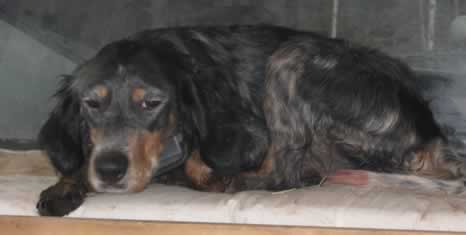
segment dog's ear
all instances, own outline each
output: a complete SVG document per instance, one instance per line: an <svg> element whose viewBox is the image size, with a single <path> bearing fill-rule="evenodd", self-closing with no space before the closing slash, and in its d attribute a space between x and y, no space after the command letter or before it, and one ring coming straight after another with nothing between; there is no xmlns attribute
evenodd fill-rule
<svg viewBox="0 0 466 235"><path fill-rule="evenodd" d="M70 88L72 81L72 76L64 76L61 86L55 96L57 103L50 115L48 119L42 127L39 133L38 140L40 146L47 154L52 164L62 175L67 176L74 174L80 169L83 163L84 159L83 155L85 150L82 136L85 129L84 124L80 115L80 104L76 97L74 97Z"/></svg>
<svg viewBox="0 0 466 235"><path fill-rule="evenodd" d="M188 122L191 122L197 133L202 140L207 136L207 131L206 107L205 103L206 101L202 99L201 93L201 89L198 83L202 81L196 76L200 76L198 62L190 55L185 55L182 62L186 72L179 77L178 82L178 92L181 105L185 110L186 117Z"/></svg>

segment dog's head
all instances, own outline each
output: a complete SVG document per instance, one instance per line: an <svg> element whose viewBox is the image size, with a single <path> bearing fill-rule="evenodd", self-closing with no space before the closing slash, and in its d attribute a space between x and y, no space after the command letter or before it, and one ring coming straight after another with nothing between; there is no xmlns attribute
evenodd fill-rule
<svg viewBox="0 0 466 235"><path fill-rule="evenodd" d="M79 103L79 115L87 130L83 137L87 139L89 150L85 162L90 185L98 192L135 192L143 190L160 167L160 157L170 139L180 130L179 119L183 110L179 108L181 100L177 96L183 80L187 78L192 72L183 57L172 44L161 42L152 44L130 41L120 41L109 45L102 49L96 56L79 67L73 74L74 79L69 88Z"/></svg>

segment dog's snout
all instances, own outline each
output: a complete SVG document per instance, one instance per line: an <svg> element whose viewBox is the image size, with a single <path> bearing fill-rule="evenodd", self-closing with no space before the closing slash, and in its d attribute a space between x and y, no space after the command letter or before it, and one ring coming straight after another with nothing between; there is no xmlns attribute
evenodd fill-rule
<svg viewBox="0 0 466 235"><path fill-rule="evenodd" d="M119 152L104 152L97 157L95 164L95 170L99 178L103 181L109 183L115 183L122 179L125 175L127 171L128 165L128 160L127 156L123 153Z"/></svg>

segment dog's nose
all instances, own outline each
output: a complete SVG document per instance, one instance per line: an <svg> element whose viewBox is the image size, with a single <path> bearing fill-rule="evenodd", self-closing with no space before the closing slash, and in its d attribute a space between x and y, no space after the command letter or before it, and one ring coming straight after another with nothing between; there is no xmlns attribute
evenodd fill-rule
<svg viewBox="0 0 466 235"><path fill-rule="evenodd" d="M109 183L115 183L122 179L126 173L128 166L128 160L127 156L123 153L119 152L105 152L96 157L95 168L98 177L103 181Z"/></svg>

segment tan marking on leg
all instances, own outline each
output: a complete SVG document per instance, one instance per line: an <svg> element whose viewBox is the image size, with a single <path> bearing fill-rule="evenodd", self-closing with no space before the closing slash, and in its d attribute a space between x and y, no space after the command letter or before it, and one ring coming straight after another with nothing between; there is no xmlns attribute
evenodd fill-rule
<svg viewBox="0 0 466 235"><path fill-rule="evenodd" d="M210 177L210 175L212 171L212 169L207 166L201 159L199 151L198 152L197 150L192 153L190 158L187 161L185 165L185 173L190 177L192 181L195 185L200 187L205 186L205 185Z"/></svg>
<svg viewBox="0 0 466 235"><path fill-rule="evenodd" d="M107 97L109 92L107 88L108 87L106 87L102 85L99 85L94 88L94 89L97 95L102 98Z"/></svg>
<svg viewBox="0 0 466 235"><path fill-rule="evenodd" d="M279 154L276 150L276 146L272 144L269 148L267 156L265 158L262 162L260 166L255 170L243 172L231 178L228 182L224 182L227 184L225 192L237 192L242 190L253 189L257 189L257 183L261 181L266 184L261 186L260 189L266 189L267 180L269 180L273 173L275 169L275 159ZM252 185L247 182L257 182L253 184Z"/></svg>
<svg viewBox="0 0 466 235"><path fill-rule="evenodd" d="M253 177L255 176L262 177L270 175L273 171L275 166L275 159L277 155L278 154L274 145L269 146L269 151L267 155L263 161L258 169L254 171L250 171L241 173L240 175L246 177Z"/></svg>
<svg viewBox="0 0 466 235"><path fill-rule="evenodd" d="M144 98L146 91L142 88L137 88L133 89L131 97L133 102L136 103L137 103L141 102Z"/></svg>
<svg viewBox="0 0 466 235"><path fill-rule="evenodd" d="M257 189L268 189L268 181L274 177L272 173L275 171L275 160L279 153L276 150L276 146L272 144L269 148L267 155L259 167L255 170L243 172L231 178L227 184L228 184L225 191L230 193L244 190Z"/></svg>
<svg viewBox="0 0 466 235"><path fill-rule="evenodd" d="M258 174L261 175L268 175L273 171L274 167L274 159L270 157L267 157L262 163L260 169L259 167Z"/></svg>
<svg viewBox="0 0 466 235"><path fill-rule="evenodd" d="M190 179L195 188L212 192L223 192L225 189L225 185L223 181L219 178L214 177L212 174L212 169L206 165L202 159L198 150L197 150L192 153L190 158L186 161L185 166L185 173Z"/></svg>
<svg viewBox="0 0 466 235"><path fill-rule="evenodd" d="M448 179L453 177L452 173L448 168L448 164L444 161L444 157L442 153L443 143L440 141L436 141L415 152L415 157L408 164L409 169L416 175L427 176L444 179Z"/></svg>

